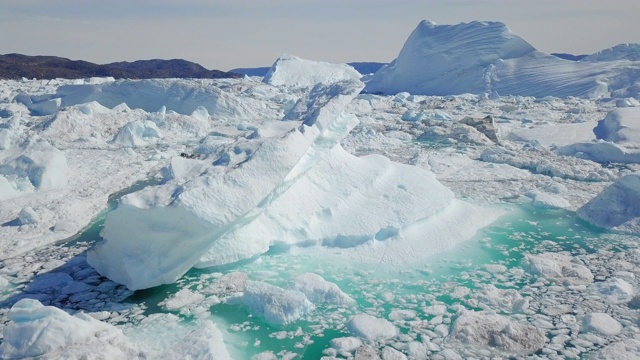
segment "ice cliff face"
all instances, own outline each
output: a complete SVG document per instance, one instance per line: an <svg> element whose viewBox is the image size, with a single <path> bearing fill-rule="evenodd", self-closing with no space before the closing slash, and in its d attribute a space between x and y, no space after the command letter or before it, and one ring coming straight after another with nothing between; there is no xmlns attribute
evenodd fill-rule
<svg viewBox="0 0 640 360"><path fill-rule="evenodd" d="M637 96L640 92L640 62L575 62L561 59L538 51L524 40L510 31L504 24L497 22L474 22L455 25L437 25L428 21L422 21L409 37L396 60L376 73L367 84L365 91L375 93L394 94L405 91L412 94L429 95L446 95L468 93L489 93L496 92L502 95L547 96L567 97L574 96L597 98L605 96Z"/></svg>

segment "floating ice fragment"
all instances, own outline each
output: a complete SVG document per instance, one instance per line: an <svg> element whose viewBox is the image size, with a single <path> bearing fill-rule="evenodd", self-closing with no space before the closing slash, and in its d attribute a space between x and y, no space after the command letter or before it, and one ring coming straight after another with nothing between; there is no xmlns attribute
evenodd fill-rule
<svg viewBox="0 0 640 360"><path fill-rule="evenodd" d="M291 289L299 291L305 294L310 301L315 304L325 303L342 306L349 305L355 303L353 299L342 291L336 284L327 281L317 274L311 273L306 273L297 276L292 282Z"/></svg>
<svg viewBox="0 0 640 360"><path fill-rule="evenodd" d="M335 338L331 340L331 346L339 352L341 353L344 352L349 353L354 351L360 347L363 343L359 338L353 337L342 337L340 338Z"/></svg>
<svg viewBox="0 0 640 360"><path fill-rule="evenodd" d="M20 212L18 216L18 219L22 225L35 224L37 224L40 220L39 215L36 213L34 209L28 206L25 206Z"/></svg>
<svg viewBox="0 0 640 360"><path fill-rule="evenodd" d="M546 338L543 331L533 326L517 322L505 316L487 312L481 312L465 311L454 322L451 334L452 338L465 344L486 346L499 348L510 353L521 354L528 354L533 353L539 350L545 345Z"/></svg>
<svg viewBox="0 0 640 360"><path fill-rule="evenodd" d="M34 357L39 356L75 345L93 343L93 347L107 352L102 354L107 358L110 356L124 356L118 350L116 342L119 338L122 343L122 332L113 326L99 321L83 313L72 316L57 308L50 306L44 306L36 300L28 299L22 299L15 304L8 313L8 317L11 321L3 330L3 342L0 346L0 358L7 359L11 358ZM111 342L110 346L104 347L107 341Z"/></svg>
<svg viewBox="0 0 640 360"><path fill-rule="evenodd" d="M603 313L592 313L584 316L582 323L582 330L585 332L589 332L605 336L610 336L617 335L622 332L622 326L617 320L613 319L610 315Z"/></svg>
<svg viewBox="0 0 640 360"><path fill-rule="evenodd" d="M397 328L390 322L384 319L378 318L365 314L360 314L352 317L347 323L348 330L353 334L365 340L372 341L382 342L397 336L398 332Z"/></svg>
<svg viewBox="0 0 640 360"><path fill-rule="evenodd" d="M295 321L304 315L312 311L315 307L306 297L302 292L283 289L275 286L260 282L252 281L247 281L244 292L241 298L242 303L248 308L251 313L263 317L266 322L277 325L286 325Z"/></svg>

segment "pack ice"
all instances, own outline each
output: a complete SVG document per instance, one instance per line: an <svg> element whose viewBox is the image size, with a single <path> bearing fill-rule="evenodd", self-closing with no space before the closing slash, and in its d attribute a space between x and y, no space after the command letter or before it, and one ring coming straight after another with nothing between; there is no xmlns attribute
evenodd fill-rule
<svg viewBox="0 0 640 360"><path fill-rule="evenodd" d="M476 21L454 25L438 25L424 19L412 32L395 60L375 73L367 84L366 91L372 93L395 94L401 92L428 95L441 95L473 93L534 96L538 97L553 96L559 97L574 96L599 98L612 96L619 97L640 97L640 61L630 56L627 48L615 48L593 56L592 61L582 61L578 62L561 59L539 51L500 22L484 22Z"/></svg>

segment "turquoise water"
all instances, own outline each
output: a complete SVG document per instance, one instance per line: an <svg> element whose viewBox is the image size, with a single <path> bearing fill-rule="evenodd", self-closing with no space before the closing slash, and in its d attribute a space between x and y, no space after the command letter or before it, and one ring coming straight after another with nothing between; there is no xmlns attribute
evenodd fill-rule
<svg viewBox="0 0 640 360"><path fill-rule="evenodd" d="M576 218L574 213L562 210L541 210L526 206L512 206L508 214L492 225L482 230L472 239L445 253L426 259L420 263L391 268L373 264L362 264L340 255L323 253L319 256L317 250L307 248L290 251L271 251L255 261L213 269L192 269L176 283L136 292L124 301L136 305L144 315L166 312L159 303L184 288L196 291L216 281L217 276L234 271L248 273L248 278L286 288L298 274L313 272L336 284L356 301L356 305L348 307L318 306L314 312L288 326L274 326L253 315L238 301L233 299L208 307L210 316L224 333L230 351L236 358L245 358L269 350L281 356L294 353L304 358L315 359L321 357L333 338L351 336L344 326L352 315L364 313L387 319L393 310L414 310L417 318L394 322L402 334L419 341L421 336L418 321L442 317L445 324L449 324L454 315L450 305L460 305L473 310L481 309L472 299L473 293L492 283L498 288L520 290L535 282L536 278L525 273L520 269L524 254L533 253L567 251L574 255L585 255L604 248L614 251L623 251L637 241L636 237L613 236ZM106 210L87 230L67 244L89 246L99 240L99 233L106 215ZM193 315L175 312L186 326L199 320ZM433 305L447 305L446 313L437 315L431 312ZM488 271L487 265L502 265L506 271Z"/></svg>
<svg viewBox="0 0 640 360"><path fill-rule="evenodd" d="M574 213L561 210L540 210L526 207L513 207L512 212L491 226L480 231L475 238L448 252L426 260L420 264L413 264L398 268L388 268L370 264L358 264L338 255L318 257L311 248L292 252L272 252L251 263L228 267L224 271L245 271L250 278L286 288L296 275L307 272L314 272L335 283L356 300L357 306L345 308L319 306L312 314L288 326L273 326L252 315L239 303L213 305L209 310L219 326L228 330L236 345L232 352L244 358L265 351L297 353L304 358L314 359L322 356L331 339L350 335L344 327L350 316L364 312L387 319L393 309L411 309L416 311L418 320L432 320L435 316L423 310L440 303L445 305L460 304L471 309L476 309L467 303L465 297L455 295L456 291L474 291L487 284L495 284L497 288L518 289L536 280L519 272L495 275L484 270L487 264L503 265L508 269L520 268L524 254L551 251L568 251L575 255L591 253L605 243L613 247L611 239L601 238L605 233L588 225L575 217ZM137 292L127 300L147 305L147 313L162 311L156 304L185 286L193 290L214 280L202 280L203 276L220 270L194 270L187 273L180 283ZM396 323L402 333L419 338L410 324ZM185 321L193 321L188 316Z"/></svg>

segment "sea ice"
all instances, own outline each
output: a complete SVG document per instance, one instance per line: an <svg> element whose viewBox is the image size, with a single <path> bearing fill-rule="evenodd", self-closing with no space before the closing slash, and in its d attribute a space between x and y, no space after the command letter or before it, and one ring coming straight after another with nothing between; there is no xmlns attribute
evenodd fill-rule
<svg viewBox="0 0 640 360"><path fill-rule="evenodd" d="M293 281L290 289L303 292L311 302L315 304L324 303L341 306L351 305L355 303L355 302L350 296L346 294L335 284L327 281L317 274L311 273L305 273L297 276Z"/></svg>
<svg viewBox="0 0 640 360"><path fill-rule="evenodd" d="M398 330L393 324L386 320L365 314L359 314L350 318L346 325L348 330L353 334L365 340L370 341L383 342L392 338L398 335Z"/></svg>
<svg viewBox="0 0 640 360"><path fill-rule="evenodd" d="M619 179L605 189L577 211L577 215L581 218L601 227L618 231L640 234L640 173L635 173L623 177Z"/></svg>
<svg viewBox="0 0 640 360"><path fill-rule="evenodd" d="M582 330L585 332L590 332L605 336L610 336L617 335L622 332L622 326L617 320L613 319L610 315L603 313L591 313L586 315L585 315L582 321Z"/></svg>
<svg viewBox="0 0 640 360"><path fill-rule="evenodd" d="M535 255L531 254L526 254L523 263L523 267L531 274L542 276L550 280L554 280L559 282L573 285L586 284L592 283L594 278L592 273L586 266L573 262L571 256L565 253L544 253Z"/></svg>
<svg viewBox="0 0 640 360"><path fill-rule="evenodd" d="M546 342L546 338L542 330L530 325L517 322L506 316L488 312L484 312L464 311L454 322L451 335L452 338L464 344L489 347L494 347L510 353L521 354L528 354L533 353L541 349Z"/></svg>
<svg viewBox="0 0 640 360"><path fill-rule="evenodd" d="M123 337L122 332L111 325L99 321L83 313L72 316L57 308L49 306L44 306L36 300L24 299L16 303L9 312L8 317L11 321L3 330L4 339L0 347L0 356L4 359L41 356L48 353L78 344L94 343L97 349L101 342L103 346L112 338ZM114 346L101 349L107 351L113 351Z"/></svg>
<svg viewBox="0 0 640 360"><path fill-rule="evenodd" d="M335 349L340 353L344 352L349 353L354 351L364 344L362 342L359 338L353 337L343 337L341 338L335 338L331 340L331 347Z"/></svg>
<svg viewBox="0 0 640 360"><path fill-rule="evenodd" d="M275 286L260 282L252 281L247 281L244 292L241 298L242 303L247 307L250 312L256 315L264 317L266 322L277 325L286 325L295 321L306 314L312 311L315 307L306 297L302 292L283 289Z"/></svg>

